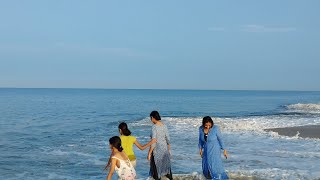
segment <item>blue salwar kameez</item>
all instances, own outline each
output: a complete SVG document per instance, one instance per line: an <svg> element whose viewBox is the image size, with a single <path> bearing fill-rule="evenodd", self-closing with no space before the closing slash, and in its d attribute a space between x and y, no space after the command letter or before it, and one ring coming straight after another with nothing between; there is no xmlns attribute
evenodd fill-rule
<svg viewBox="0 0 320 180"><path fill-rule="evenodd" d="M204 130L202 126L199 128L199 150L201 147L202 151L202 167L204 176L208 179L220 180L229 179L224 169L221 156L221 151L224 150L224 144L222 141L221 137L221 133L218 126L214 125L209 131L207 135L206 142L204 137L205 135Z"/></svg>

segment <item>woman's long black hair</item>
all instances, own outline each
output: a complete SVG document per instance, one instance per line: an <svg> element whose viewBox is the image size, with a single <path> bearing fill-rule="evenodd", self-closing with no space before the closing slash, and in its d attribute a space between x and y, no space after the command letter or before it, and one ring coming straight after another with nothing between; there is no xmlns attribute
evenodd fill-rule
<svg viewBox="0 0 320 180"><path fill-rule="evenodd" d="M109 143L114 147L120 152L122 152L123 149L121 145L121 141L120 137L116 136L113 136L113 137L109 139Z"/></svg>
<svg viewBox="0 0 320 180"><path fill-rule="evenodd" d="M120 123L118 127L122 132L123 135L127 136L131 135L131 132L128 128L127 124L125 122L121 122L123 123Z"/></svg>

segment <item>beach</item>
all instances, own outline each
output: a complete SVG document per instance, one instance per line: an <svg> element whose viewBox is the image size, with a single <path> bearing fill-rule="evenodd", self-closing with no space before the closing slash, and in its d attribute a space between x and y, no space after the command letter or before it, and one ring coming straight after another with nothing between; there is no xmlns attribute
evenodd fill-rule
<svg viewBox="0 0 320 180"><path fill-rule="evenodd" d="M293 137L295 136L303 138L316 138L320 139L320 125L308 125L306 126L286 127L282 128L277 128L265 129L265 131L270 131L277 132L279 135Z"/></svg>
<svg viewBox="0 0 320 180"><path fill-rule="evenodd" d="M198 151L199 129L203 117L207 115L212 116L215 124L220 127L222 138L229 155L228 159L221 157L226 171L231 179L240 180L263 179L320 179L320 158L319 134L320 122L320 92L284 92L262 91L217 91L119 90L85 89L0 89L0 136L4 138L0 142L0 170L1 178L6 180L27 179L89 179L94 180L105 179L109 172L103 170L110 155L109 138L119 134L118 127L120 122L126 122L133 135L143 144L149 143L152 123L149 116L151 110L159 110L163 123L167 125L170 137L172 157L172 171L174 179L202 179L202 160ZM137 161L137 179L147 179L149 175L150 162L146 159L148 152L134 148ZM113 180L118 179L114 173ZM294 136L299 132L298 138Z"/></svg>

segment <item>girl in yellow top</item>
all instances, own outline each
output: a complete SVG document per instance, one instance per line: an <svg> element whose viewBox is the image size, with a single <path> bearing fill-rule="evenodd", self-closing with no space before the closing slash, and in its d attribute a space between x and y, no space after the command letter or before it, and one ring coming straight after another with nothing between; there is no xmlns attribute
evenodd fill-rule
<svg viewBox="0 0 320 180"><path fill-rule="evenodd" d="M134 154L133 148L133 144L134 144L141 150L143 150L150 146L157 141L156 140L156 139L151 140L151 141L144 145L141 145L136 138L137 137L131 136L131 132L128 128L127 124L125 122L121 122L118 127L122 144L121 144L124 150L131 162L134 167L136 167L136 158Z"/></svg>

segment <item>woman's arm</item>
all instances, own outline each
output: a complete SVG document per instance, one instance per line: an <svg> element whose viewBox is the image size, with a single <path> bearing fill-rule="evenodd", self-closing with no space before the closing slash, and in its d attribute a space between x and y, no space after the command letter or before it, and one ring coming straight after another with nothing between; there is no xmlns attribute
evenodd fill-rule
<svg viewBox="0 0 320 180"><path fill-rule="evenodd" d="M168 132L167 125L165 131L165 136L168 149L169 154L171 155L171 151L170 142L170 137Z"/></svg>
<svg viewBox="0 0 320 180"><path fill-rule="evenodd" d="M166 145L168 146L168 151L171 157L171 149L170 144Z"/></svg>
<svg viewBox="0 0 320 180"><path fill-rule="evenodd" d="M142 146L138 141L137 139L134 143L140 150L144 150L148 147L157 142L155 138L153 139L146 144Z"/></svg>
<svg viewBox="0 0 320 180"><path fill-rule="evenodd" d="M223 153L226 159L228 158L227 150L223 150L225 151Z"/></svg>
<svg viewBox="0 0 320 180"><path fill-rule="evenodd" d="M226 159L228 158L227 150L225 148L224 144L222 140L221 133L219 127L215 127L217 128L217 138L221 148L223 151L223 153Z"/></svg>
<svg viewBox="0 0 320 180"><path fill-rule="evenodd" d="M204 143L205 142L203 142L201 137L203 137L204 136L202 127L199 127L199 142L198 143L199 153L202 158L203 150L202 151Z"/></svg>
<svg viewBox="0 0 320 180"><path fill-rule="evenodd" d="M224 150L225 149L224 142L223 144L221 133L219 128L217 125L216 129L217 127L217 133L216 131L217 139L218 141L221 149Z"/></svg>
<svg viewBox="0 0 320 180"><path fill-rule="evenodd" d="M109 158L108 162L105 167L104 170L107 170L111 163L111 158L113 155L113 153L111 153Z"/></svg>
<svg viewBox="0 0 320 180"><path fill-rule="evenodd" d="M151 160L151 156L153 151L155 147L156 146L152 147L152 145L149 149L148 154L148 160L150 161Z"/></svg>
<svg viewBox="0 0 320 180"><path fill-rule="evenodd" d="M152 128L152 132L151 137L152 139L156 139L157 137L157 130L155 126L153 124ZM152 159L151 158L152 153L154 149L156 146L156 144L152 144L150 147L149 151L148 152L148 160Z"/></svg>
<svg viewBox="0 0 320 180"><path fill-rule="evenodd" d="M115 158L111 158L111 165L109 173L106 179L107 180L111 180L113 174L115 169L116 163L117 160Z"/></svg>

